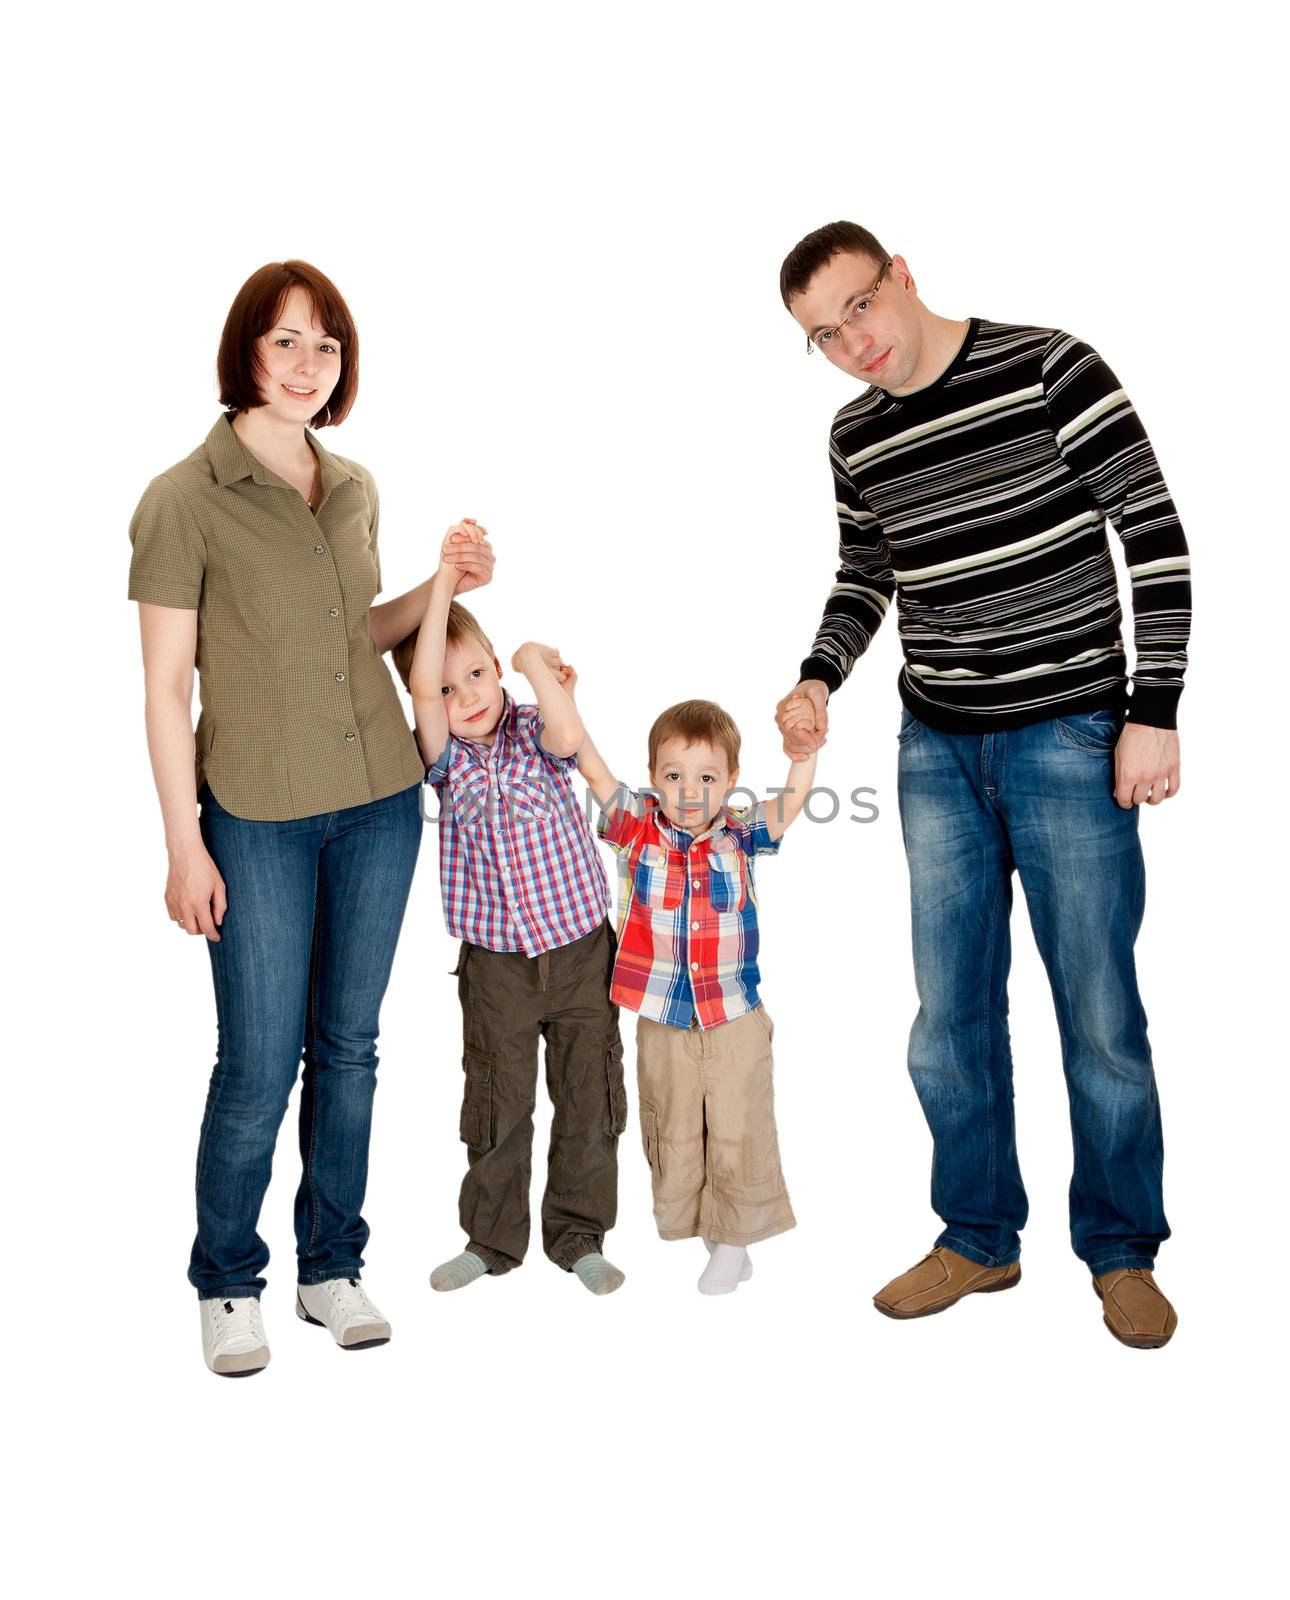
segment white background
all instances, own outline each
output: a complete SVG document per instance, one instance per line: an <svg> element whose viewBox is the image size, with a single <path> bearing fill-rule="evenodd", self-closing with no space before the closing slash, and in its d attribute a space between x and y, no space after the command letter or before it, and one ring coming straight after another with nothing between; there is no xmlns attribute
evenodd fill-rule
<svg viewBox="0 0 1290 1600"><path fill-rule="evenodd" d="M1269 1556L1279 1440L1284 1122L1280 862L1282 504L1270 466L1283 355L1272 53L1253 6L654 6L166 6L47 7L7 50L6 543L10 553L7 885L9 1125L3 1305L20 1538L6 1559L21 1592L223 1596L268 1585L297 1594L673 1594L1251 1592ZM929 1139L903 1061L915 1004L894 779L899 649L893 620L837 698L820 783L878 788L876 824L799 825L760 871L765 997L776 1022L778 1120L799 1229L756 1250L753 1282L723 1301L694 1293L703 1249L656 1240L635 1117L621 1147L620 1294L596 1301L534 1251L520 1274L432 1296L427 1271L457 1247L459 1018L429 829L383 1017L365 1279L396 1328L388 1348L347 1356L291 1314L295 1128L287 1121L261 1226L274 1251L264 1308L274 1361L251 1383L216 1382L201 1364L197 1305L185 1280L196 1136L216 1038L207 953L165 919L163 843L144 741L137 617L126 601L127 522L146 481L199 443L215 417L214 348L233 292L261 262L296 254L320 265L348 296L362 335L362 394L350 421L323 441L372 468L380 486L386 596L427 577L444 527L468 513L494 530L498 577L475 607L506 657L527 636L554 642L580 667L587 725L623 776L642 783L649 721L677 698L716 697L742 725L749 783L784 781L771 715L807 650L836 563L826 426L855 385L805 354L776 293L780 259L803 232L846 215L907 259L934 311L1064 327L1098 347L1137 402L1193 545L1198 621L1182 714L1183 794L1142 817L1150 889L1139 964L1164 1106L1171 1241L1158 1264L1181 1321L1168 1350L1137 1354L1113 1342L1065 1232L1070 1141L1052 1006L1018 898L1012 992L1020 1146L1032 1203L1020 1290L909 1325L876 1316L870 1295L930 1246Z"/></svg>

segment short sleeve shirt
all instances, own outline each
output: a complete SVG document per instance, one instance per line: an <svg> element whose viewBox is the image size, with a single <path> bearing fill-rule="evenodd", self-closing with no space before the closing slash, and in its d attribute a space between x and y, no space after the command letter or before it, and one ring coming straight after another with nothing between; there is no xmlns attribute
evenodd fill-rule
<svg viewBox="0 0 1290 1600"><path fill-rule="evenodd" d="M390 673L371 638L369 608L380 587L377 493L371 475L358 464L326 451L312 434L306 436L320 463L323 502L315 515L296 489L258 462L222 415L200 448L150 483L132 519L129 599L198 612L196 656L202 708L196 735L196 782L207 782L220 805L237 816L257 820L288 820L372 802L421 782L425 771Z"/></svg>
<svg viewBox="0 0 1290 1600"><path fill-rule="evenodd" d="M724 807L706 831L695 837L671 824L650 792L624 791L626 798L598 819L597 832L617 853L620 893L617 950L610 995L616 1003L669 1026L712 1028L760 1006L758 910L753 865L755 856L778 854L782 840L768 832L765 801L745 811Z"/></svg>
<svg viewBox="0 0 1290 1600"><path fill-rule="evenodd" d="M541 745L543 722L538 705L517 703L503 690L504 710L491 746L452 736L425 776L440 794L440 871L445 918L449 934L485 949L536 956L581 938L606 920L610 896L603 864L571 781L577 758L554 756Z"/></svg>

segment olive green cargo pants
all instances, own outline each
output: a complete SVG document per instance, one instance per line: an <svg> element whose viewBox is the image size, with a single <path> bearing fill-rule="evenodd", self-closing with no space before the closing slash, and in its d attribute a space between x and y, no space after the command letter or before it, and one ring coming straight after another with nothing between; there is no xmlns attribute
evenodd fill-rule
<svg viewBox="0 0 1290 1600"><path fill-rule="evenodd" d="M471 1250L497 1275L523 1263L530 1232L529 1193L539 1040L544 1041L546 1078L553 1111L546 1186L541 1207L543 1246L549 1258L567 1271L585 1254L601 1251L605 1233L615 1224L617 1203L617 1142L628 1121L617 1006L608 998L617 937L607 921L583 937L538 956L490 951L463 941L456 972L463 1017L465 1086L460 1128L470 1166L461 1188L459 1214Z"/></svg>

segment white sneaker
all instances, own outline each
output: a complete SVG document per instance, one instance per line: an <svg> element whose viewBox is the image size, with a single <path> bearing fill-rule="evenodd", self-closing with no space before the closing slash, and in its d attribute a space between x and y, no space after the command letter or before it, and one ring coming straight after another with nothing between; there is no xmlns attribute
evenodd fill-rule
<svg viewBox="0 0 1290 1600"><path fill-rule="evenodd" d="M363 1348L388 1342L391 1336L390 1324L370 1300L359 1281L352 1278L337 1278L313 1285L297 1284L297 1317L313 1324L327 1327L338 1345L348 1349Z"/></svg>
<svg viewBox="0 0 1290 1600"><path fill-rule="evenodd" d="M697 1284L700 1293L714 1295L731 1293L752 1274L746 1248L716 1243L711 1246L709 1260Z"/></svg>
<svg viewBox="0 0 1290 1600"><path fill-rule="evenodd" d="M212 1298L200 1300L204 1357L208 1368L216 1374L233 1377L253 1374L267 1365L270 1357L262 1323L259 1300L253 1297L240 1297L233 1299Z"/></svg>

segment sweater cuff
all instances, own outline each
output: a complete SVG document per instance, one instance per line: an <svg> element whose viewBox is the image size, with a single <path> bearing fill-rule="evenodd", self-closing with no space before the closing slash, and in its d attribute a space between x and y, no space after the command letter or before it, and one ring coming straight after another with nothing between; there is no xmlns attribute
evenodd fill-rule
<svg viewBox="0 0 1290 1600"><path fill-rule="evenodd" d="M1143 684L1134 681L1129 699L1127 720L1141 725L1170 730L1177 728L1177 707L1182 690L1181 686L1170 686Z"/></svg>
<svg viewBox="0 0 1290 1600"><path fill-rule="evenodd" d="M831 694L840 688L845 679L831 662L819 657L809 657L802 662L799 673L799 680L816 679L824 682Z"/></svg>

